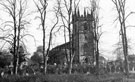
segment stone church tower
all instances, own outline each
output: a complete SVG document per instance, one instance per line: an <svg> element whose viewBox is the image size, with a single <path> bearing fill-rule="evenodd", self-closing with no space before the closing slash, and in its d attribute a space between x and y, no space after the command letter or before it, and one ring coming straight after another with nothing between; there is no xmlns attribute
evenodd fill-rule
<svg viewBox="0 0 135 82"><path fill-rule="evenodd" d="M73 37L72 35L73 39L73 46L75 50L74 52L76 56L74 57L78 59L80 63L84 62L85 59L86 61L92 63L94 60L94 40L93 25L93 19L92 21L93 17L92 14L90 14L84 10L84 14L82 15L80 15L80 13L79 8L76 12L76 9L72 16L73 30Z"/></svg>

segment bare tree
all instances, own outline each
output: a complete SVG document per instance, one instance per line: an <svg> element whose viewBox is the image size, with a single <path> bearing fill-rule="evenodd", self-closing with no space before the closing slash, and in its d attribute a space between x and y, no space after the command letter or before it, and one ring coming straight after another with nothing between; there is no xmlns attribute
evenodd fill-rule
<svg viewBox="0 0 135 82"><path fill-rule="evenodd" d="M120 41L116 44L115 45L116 47L114 51L112 52L117 55L117 59L121 59L119 60L123 59L123 51L122 42Z"/></svg>
<svg viewBox="0 0 135 82"><path fill-rule="evenodd" d="M68 66L69 66L69 74L71 74L71 70L72 70L72 64L71 63L72 63L72 60L71 59L72 59L72 32L71 32L72 30L71 30L72 0L69 0L68 2L66 0L63 0L64 7L66 8L65 10L66 10L66 12L62 12L63 9L62 9L62 3L61 3L62 1L61 0L57 0L59 7L60 7L60 15L61 15L61 18L64 26L64 34L65 34L65 28L67 28L68 31L68 34L69 34L69 42L71 43L69 44L69 49L70 49L69 56L71 57L69 58ZM67 13L66 16L65 15L64 13ZM66 39L65 39L66 42ZM67 16L67 17L66 16ZM65 22L66 21L66 22ZM65 36L65 35L64 35ZM66 37L65 37L66 38Z"/></svg>
<svg viewBox="0 0 135 82"><path fill-rule="evenodd" d="M8 13L12 20L9 20L3 23L4 25L5 26L1 29L5 29L7 26L7 28L9 27L12 29L8 31L12 31L13 31L13 35L12 32L8 33L10 34L7 34L7 37L4 37L3 40L4 40L9 43L11 44L9 45L11 45L13 49L12 51L14 58L13 65L14 63L14 71L13 69L14 74L17 74L19 58L19 49L20 43L21 41L23 43L22 39L27 35L33 36L29 34L23 34L24 30L26 25L30 23L27 21L26 20L26 16L29 14L26 14L27 6L27 0L7 0L5 1L1 1L0 3L4 8L6 13Z"/></svg>
<svg viewBox="0 0 135 82"><path fill-rule="evenodd" d="M46 69L47 65L46 63L47 59L46 61L45 47L45 43L46 33L46 15L47 7L48 5L47 0L39 0L37 5L37 2L34 1L35 4L38 10L38 13L41 15L37 18L40 18L41 22L42 29L43 35L43 55L44 67L43 65L44 69L44 73L46 73Z"/></svg>
<svg viewBox="0 0 135 82"><path fill-rule="evenodd" d="M116 54L117 58L118 61L120 59L121 61L124 57L123 53L123 49L122 45L123 47L121 39L119 39L119 43L118 41L114 46L116 47L113 52L113 54ZM130 42L131 44L131 40L130 39L126 40L128 41L128 51L132 51L132 48Z"/></svg>
<svg viewBox="0 0 135 82"><path fill-rule="evenodd" d="M43 53L44 67L44 74L46 74L47 68L47 63L48 57L50 50L51 45L53 36L53 31L57 25L59 20L58 16L59 8L56 9L55 7L54 9L56 20L56 21L53 26L52 26L50 31L49 34L49 41L48 39L49 43L47 44L47 48L45 49L46 42L45 44L46 36L46 21L45 23L46 19L46 15L47 7L48 5L47 0L40 0L39 3L41 4L38 4L34 1L39 13L40 13L40 16L37 18L40 18L41 22L42 29L43 33ZM45 52L46 49L46 54Z"/></svg>
<svg viewBox="0 0 135 82"><path fill-rule="evenodd" d="M96 67L97 69L96 70L98 75L99 71L99 53L100 55L99 48L99 42L100 38L103 33L101 30L101 28L102 24L100 27L99 22L99 0L91 0L91 12L93 16L93 20L94 22L93 26L94 40L94 50L96 61Z"/></svg>
<svg viewBox="0 0 135 82"><path fill-rule="evenodd" d="M14 33L14 37L12 38L14 38L13 42L14 40L13 45L14 51L13 49L14 53L13 51L14 57L14 71L12 72L17 73L17 58L16 60L17 56L16 49L16 45L17 41L16 43L17 39L17 29L16 20L17 22L16 15L16 0L13 1L13 2L9 0L7 0L7 1L9 5L5 4L7 3L2 3L2 5L6 8L8 12L11 16L13 20L13 25Z"/></svg>
<svg viewBox="0 0 135 82"><path fill-rule="evenodd" d="M53 32L56 27L57 23L58 25L59 19L58 17L59 7L57 11L57 9L55 10L56 20L55 24L51 27L51 29L49 33L49 41L46 53L46 59L45 63L47 64L47 61L48 59L47 60L49 53L50 55L50 49L52 41L53 36ZM47 69L47 65L46 66L45 68Z"/></svg>
<svg viewBox="0 0 135 82"><path fill-rule="evenodd" d="M73 10L78 7L78 5L80 1L81 0L76 1L78 0L57 0L57 3L60 9L60 12L59 12L62 22L61 28L62 27L64 27L64 36L65 40L64 38L66 44L67 40L66 42L66 29L68 33L69 43L69 58L67 64L68 62L68 68L69 66L68 70L68 73L71 74L72 69L72 65L74 57L75 56L73 52L74 52L73 47L73 43L72 39L73 41L72 34L72 18ZM65 53L67 53L67 49L65 47Z"/></svg>
<svg viewBox="0 0 135 82"><path fill-rule="evenodd" d="M112 0L113 4L114 3L118 16L115 21L118 20L120 24L120 33L122 41L123 48L124 58L125 60L125 64L124 68L125 66L125 71L128 76L129 71L128 58L128 47L127 34L126 29L127 25L126 27L126 21L129 16L135 12L131 12L126 15L126 9L125 8L126 4L126 0Z"/></svg>

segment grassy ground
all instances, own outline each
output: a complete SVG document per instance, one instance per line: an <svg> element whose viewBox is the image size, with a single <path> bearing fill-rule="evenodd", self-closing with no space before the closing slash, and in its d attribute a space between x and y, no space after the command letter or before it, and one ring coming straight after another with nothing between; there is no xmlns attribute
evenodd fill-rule
<svg viewBox="0 0 135 82"><path fill-rule="evenodd" d="M78 74L66 75L68 74L64 74L62 75L39 75L23 76L10 76L3 78L0 79L0 82L122 82L123 75L121 74L115 74L99 75L100 76L94 75Z"/></svg>
<svg viewBox="0 0 135 82"><path fill-rule="evenodd" d="M128 78L126 77L123 78L123 82L135 82L135 74L133 73L134 74L130 74Z"/></svg>

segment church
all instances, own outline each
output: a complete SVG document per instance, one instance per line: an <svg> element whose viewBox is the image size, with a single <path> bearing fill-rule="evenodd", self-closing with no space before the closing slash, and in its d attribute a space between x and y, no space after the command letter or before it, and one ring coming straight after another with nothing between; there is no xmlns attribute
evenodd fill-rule
<svg viewBox="0 0 135 82"><path fill-rule="evenodd" d="M79 9L77 10L75 10L72 14L72 27L73 25L72 34L72 42L68 42L64 44L57 46L50 51L49 59L48 61L52 63L52 64L57 62L59 62L57 61L61 62L65 60L69 58L68 57L64 50L69 50L70 43L72 43L72 46L74 50L74 52L73 52L75 56L74 59L75 62L81 63L85 62L89 63L93 63L94 61L94 36L93 29L94 31L93 24L93 17L92 13L85 12L87 11L84 9L83 15L80 15L80 13ZM55 61L52 61L53 60Z"/></svg>

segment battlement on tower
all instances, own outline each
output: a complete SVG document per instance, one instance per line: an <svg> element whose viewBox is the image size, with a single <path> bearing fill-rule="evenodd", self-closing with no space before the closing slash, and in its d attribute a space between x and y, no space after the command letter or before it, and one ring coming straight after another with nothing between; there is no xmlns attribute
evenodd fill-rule
<svg viewBox="0 0 135 82"><path fill-rule="evenodd" d="M80 10L78 9L77 11L76 8L72 15L72 18L73 22L82 21L93 21L93 17L92 13L87 12L89 11L86 12L85 8L83 14L84 15L80 15Z"/></svg>

